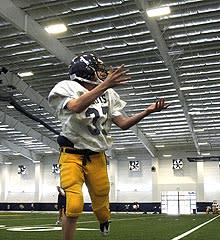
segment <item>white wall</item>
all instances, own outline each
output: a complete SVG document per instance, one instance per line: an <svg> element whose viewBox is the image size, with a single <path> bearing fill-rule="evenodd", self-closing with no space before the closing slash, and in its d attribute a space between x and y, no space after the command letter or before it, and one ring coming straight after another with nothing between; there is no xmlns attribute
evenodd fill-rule
<svg viewBox="0 0 220 240"><path fill-rule="evenodd" d="M115 190L116 191L115 198L109 198L113 202L136 202L134 201L151 202L152 200L152 186L151 159L147 159L145 155L140 152L139 154L136 154L135 159L128 159L125 153L114 157L118 159L115 162L117 169L117 186ZM140 171L134 172L128 170L129 160L136 160L140 162ZM110 167L111 169L111 162ZM128 156L131 157L133 156Z"/></svg>
<svg viewBox="0 0 220 240"><path fill-rule="evenodd" d="M220 171L219 162L215 162L211 163L212 162L208 162L204 163L204 199L208 199L209 201L216 200L220 200Z"/></svg>
<svg viewBox="0 0 220 240"><path fill-rule="evenodd" d="M158 159L149 157L145 149L135 149L137 150L127 151L113 152L112 158L108 167L110 183L111 185L110 202L156 202L160 201L160 195L161 191L197 191L197 201L207 201L220 200L220 170L218 162L198 162L200 163L188 162L186 159L186 153L180 152L169 158L159 157ZM56 185L59 185L59 175L52 173L52 164L57 162L58 156L53 155L49 155L42 158L40 163L35 164L24 158L9 159L13 165L6 165L0 162L0 202L57 202L57 194ZM129 157L137 157L134 159L140 161L140 171L136 172L129 172L128 167ZM184 165L182 170L172 170L172 158L183 158ZM17 168L20 163L28 167L25 175L17 174ZM91 202L86 188L84 186L84 198L85 202ZM150 171L152 166L157 167L155 172Z"/></svg>

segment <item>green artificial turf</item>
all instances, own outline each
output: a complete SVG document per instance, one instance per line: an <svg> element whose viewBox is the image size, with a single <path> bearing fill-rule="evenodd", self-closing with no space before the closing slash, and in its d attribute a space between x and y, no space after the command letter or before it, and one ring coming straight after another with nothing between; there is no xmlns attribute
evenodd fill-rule
<svg viewBox="0 0 220 240"><path fill-rule="evenodd" d="M156 215L150 214L121 214L112 214L111 232L109 236L105 237L101 236L99 230L99 225L93 214L83 214L79 219L77 227L78 229L76 235L75 240L100 240L104 238L108 240L170 240L212 219L216 215L207 215L203 214L193 215L169 216L161 214ZM62 240L62 235L61 230L50 230L57 227L55 224L57 215L53 213L17 213L9 212L7 213L0 213L0 240L7 240ZM186 240L216 240L220 239L218 229L220 225L220 216L213 221L205 225L181 239ZM21 227L30 227L25 231L17 231ZM37 229L46 230L47 227L47 231L36 231ZM9 231L10 228L14 229L15 231Z"/></svg>

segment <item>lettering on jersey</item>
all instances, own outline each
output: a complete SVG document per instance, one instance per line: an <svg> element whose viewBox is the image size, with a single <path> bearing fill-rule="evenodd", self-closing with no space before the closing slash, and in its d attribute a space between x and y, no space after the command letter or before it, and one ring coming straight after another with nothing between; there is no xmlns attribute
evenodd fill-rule
<svg viewBox="0 0 220 240"><path fill-rule="evenodd" d="M106 103L107 101L105 94L104 94L100 96L94 101L95 104L102 103Z"/></svg>

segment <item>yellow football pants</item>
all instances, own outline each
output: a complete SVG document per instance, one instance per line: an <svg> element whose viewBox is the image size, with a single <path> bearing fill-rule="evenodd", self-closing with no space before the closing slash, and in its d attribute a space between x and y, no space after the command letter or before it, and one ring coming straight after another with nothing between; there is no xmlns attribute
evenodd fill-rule
<svg viewBox="0 0 220 240"><path fill-rule="evenodd" d="M82 155L77 154L73 154L62 152L61 151L59 160L60 168L60 180L61 186L64 190L66 194L66 216L73 217L78 217L82 213L84 204L83 199L82 187L85 182L88 189L92 203L92 207L93 211L100 223L106 222L110 218L109 203L109 192L110 188L107 171L105 154L102 152L94 155L90 155L90 160L84 167L82 164Z"/></svg>

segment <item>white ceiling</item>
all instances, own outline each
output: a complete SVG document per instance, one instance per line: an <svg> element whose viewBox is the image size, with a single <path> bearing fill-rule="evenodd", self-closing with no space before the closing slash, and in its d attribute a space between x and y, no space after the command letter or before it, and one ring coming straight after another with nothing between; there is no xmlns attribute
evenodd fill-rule
<svg viewBox="0 0 220 240"><path fill-rule="evenodd" d="M114 126L111 133L114 139L113 148L134 148L145 147L151 156L183 149L193 151L197 154L207 154L214 155L219 154L220 146L220 59L220 2L216 0L167 0L159 1L129 0L67 0L63 1L49 0L44 1L26 0L1 0L0 11L0 67L6 67L9 71L0 75L0 154L11 156L18 153L32 160L37 160L39 156L58 152L58 147L56 143L56 133L60 131L60 125L46 99L53 86L59 81L68 79L68 65L73 57L78 54L92 52L101 58L107 65L117 67L122 64L129 68L132 79L125 87L115 89L127 103L125 111L128 115L137 113L158 98L163 96L171 104L169 108L162 112L153 114L141 121L138 125L127 131L123 131ZM170 6L171 14L165 17L149 18L146 13L146 9L158 6ZM68 32L50 36L43 28L51 23L66 23ZM31 71L35 74L29 77L20 78L17 73ZM15 108L7 108L10 104ZM159 145L165 145L162 149Z"/></svg>

